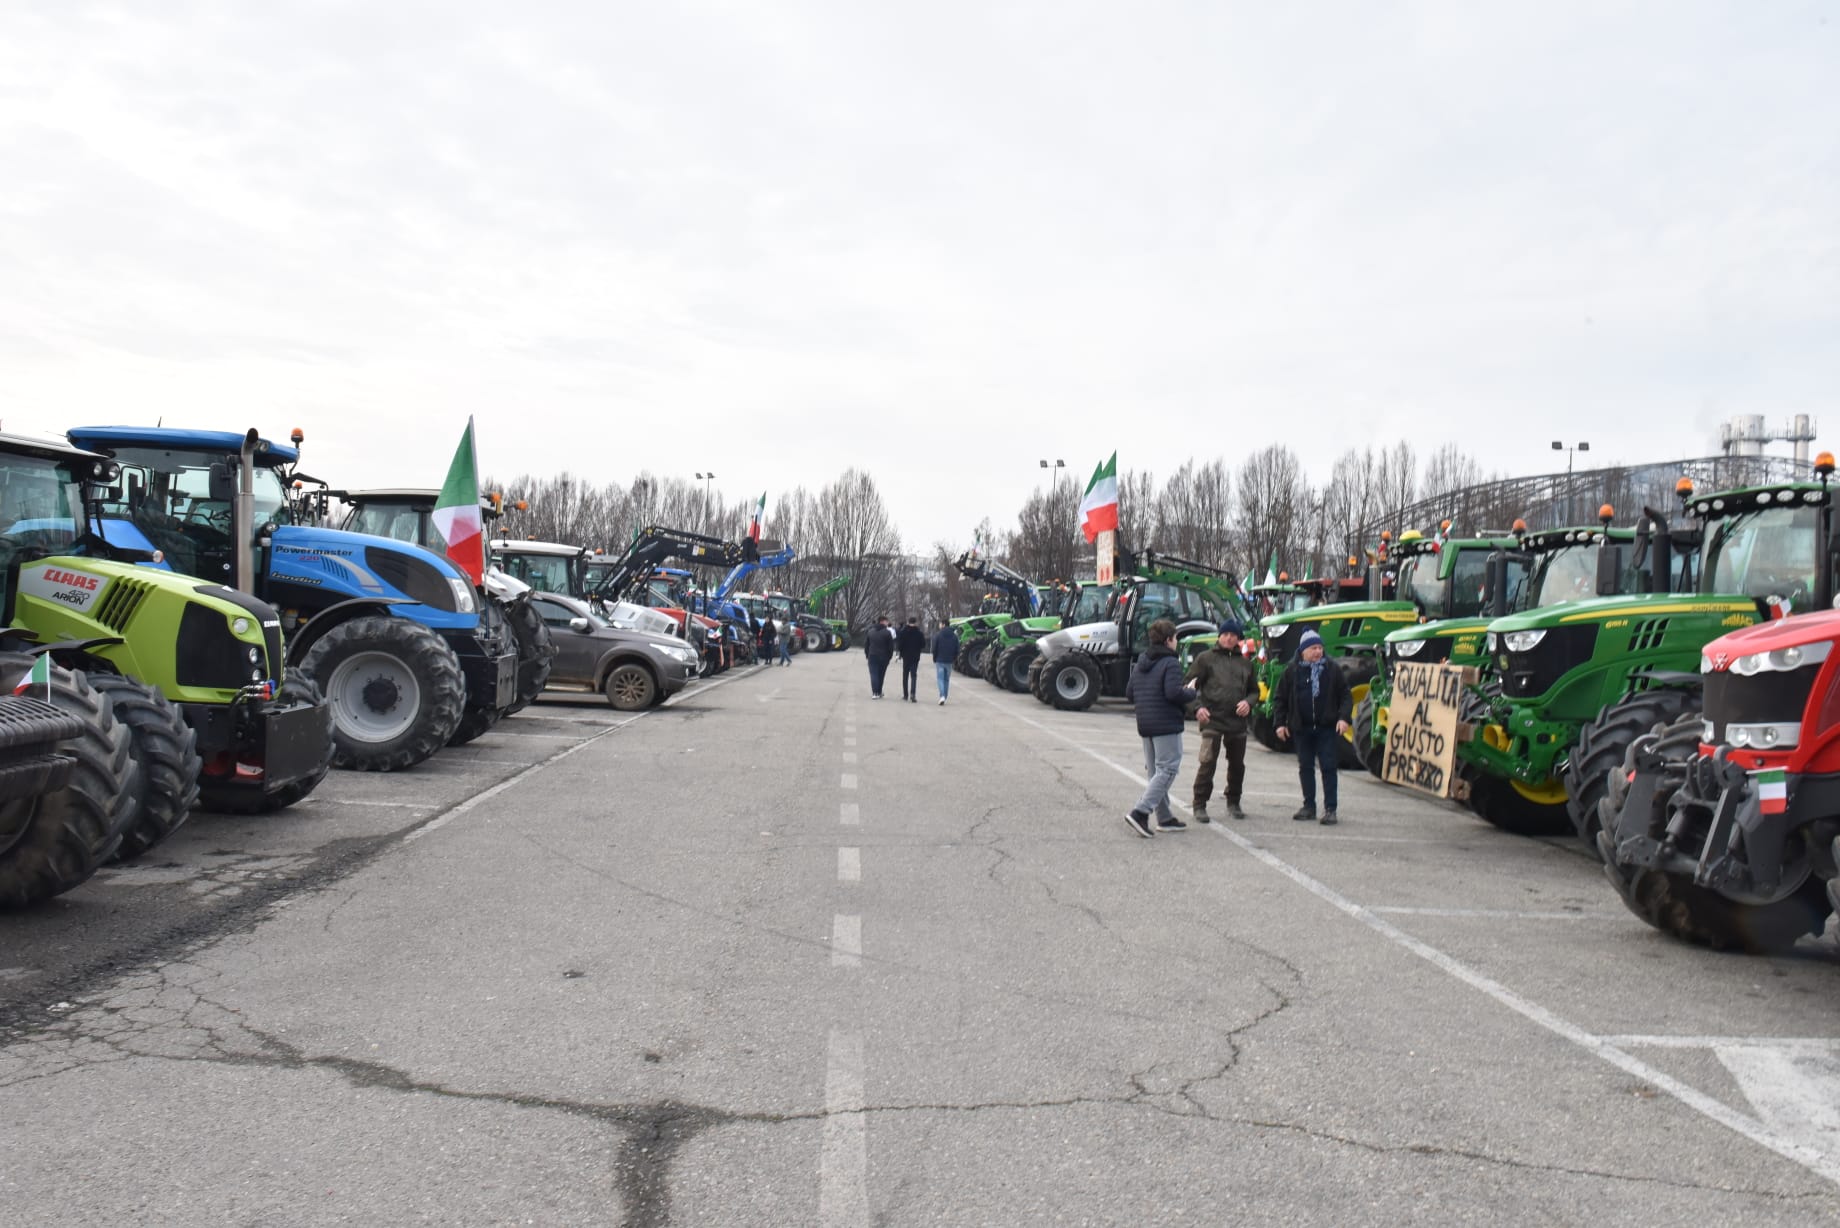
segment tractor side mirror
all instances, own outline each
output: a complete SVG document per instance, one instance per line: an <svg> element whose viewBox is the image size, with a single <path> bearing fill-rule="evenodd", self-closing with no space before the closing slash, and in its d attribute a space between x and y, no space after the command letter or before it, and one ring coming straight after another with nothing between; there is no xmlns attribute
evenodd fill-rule
<svg viewBox="0 0 1840 1228"><path fill-rule="evenodd" d="M591 630L591 625L588 619L581 617L574 617L569 620L569 628L577 633L586 634Z"/></svg>
<svg viewBox="0 0 1840 1228"><path fill-rule="evenodd" d="M208 472L208 497L212 502L223 503L230 503L235 500L237 492L234 465L222 462L210 464Z"/></svg>

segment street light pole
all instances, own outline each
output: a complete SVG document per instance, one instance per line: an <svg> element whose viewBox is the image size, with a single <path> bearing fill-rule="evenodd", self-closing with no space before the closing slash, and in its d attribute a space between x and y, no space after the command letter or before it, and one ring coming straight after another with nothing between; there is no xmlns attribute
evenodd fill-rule
<svg viewBox="0 0 1840 1228"><path fill-rule="evenodd" d="M706 534L709 530L709 510L710 486L716 475L712 472L696 472L695 477L704 483L705 488L702 503L702 510L700 530Z"/></svg>
<svg viewBox="0 0 1840 1228"><path fill-rule="evenodd" d="M1063 459L1055 459L1052 464L1044 458L1038 461L1040 468L1049 470L1051 475L1049 518L1052 525L1058 487L1058 472L1066 466ZM1061 538L1056 532L1050 539L1050 570L1072 572L1071 559L1067 568L1059 568Z"/></svg>
<svg viewBox="0 0 1840 1228"><path fill-rule="evenodd" d="M1567 524L1573 523L1573 491L1572 486L1573 464L1575 453L1590 450L1589 442L1581 441L1569 447L1559 440L1553 440L1551 446L1552 450L1562 450L1566 452L1568 460L1566 491L1565 495L1566 505L1565 520Z"/></svg>

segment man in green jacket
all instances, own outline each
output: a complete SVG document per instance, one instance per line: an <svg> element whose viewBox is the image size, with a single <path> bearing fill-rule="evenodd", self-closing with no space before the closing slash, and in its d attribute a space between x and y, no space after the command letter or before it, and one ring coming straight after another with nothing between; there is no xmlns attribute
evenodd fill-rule
<svg viewBox="0 0 1840 1228"><path fill-rule="evenodd" d="M1248 717L1258 697L1258 685L1253 664L1242 652L1243 627L1236 620L1220 623L1217 645L1196 655L1189 668L1189 679L1199 694L1189 705L1190 712L1198 718L1201 736L1201 749L1193 790L1193 813L1199 823L1211 822L1206 808L1213 786L1217 762L1224 748L1227 760L1227 781L1225 793L1229 818L1242 821L1246 816L1240 805L1244 783Z"/></svg>

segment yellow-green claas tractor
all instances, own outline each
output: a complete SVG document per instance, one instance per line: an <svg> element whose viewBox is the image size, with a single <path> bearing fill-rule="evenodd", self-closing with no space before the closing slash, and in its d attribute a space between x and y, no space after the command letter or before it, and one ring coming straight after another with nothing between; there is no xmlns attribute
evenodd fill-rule
<svg viewBox="0 0 1840 1228"><path fill-rule="evenodd" d="M147 566L153 555L112 545L96 529L101 499L119 493L120 470L108 457L58 444L0 434L0 579L5 627L0 643L9 653L46 654L60 666L81 672L131 734L131 812L123 818L117 857L140 853L177 828L193 805L237 813L266 812L289 805L311 792L328 770L332 751L329 715L317 687L284 664L281 624L274 607L231 588ZM10 688L32 664L30 657L0 653L0 685Z"/></svg>

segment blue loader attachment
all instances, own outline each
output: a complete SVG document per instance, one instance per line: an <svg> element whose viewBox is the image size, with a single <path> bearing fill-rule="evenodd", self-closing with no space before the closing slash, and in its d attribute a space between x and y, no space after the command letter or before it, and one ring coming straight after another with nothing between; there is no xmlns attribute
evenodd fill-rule
<svg viewBox="0 0 1840 1228"><path fill-rule="evenodd" d="M80 446L110 455L121 468L120 481L103 508L102 532L113 545L156 552L155 564L262 598L280 612L289 660L321 687L332 713L335 766L376 771L403 769L489 730L516 698L517 656L511 633L494 606L479 601L469 579L443 557L406 542L294 523L288 497L299 449L243 433L143 427L80 427L67 433Z"/></svg>

